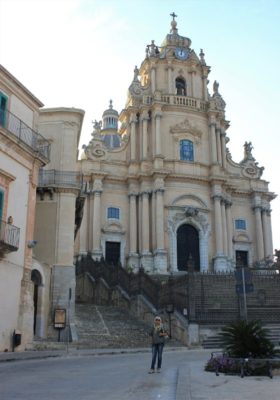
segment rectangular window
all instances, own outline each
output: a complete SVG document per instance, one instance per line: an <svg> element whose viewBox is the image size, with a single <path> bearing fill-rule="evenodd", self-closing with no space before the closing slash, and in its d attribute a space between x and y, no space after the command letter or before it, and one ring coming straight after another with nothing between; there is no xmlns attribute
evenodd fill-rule
<svg viewBox="0 0 280 400"><path fill-rule="evenodd" d="M246 221L243 219L236 219L235 222L235 229L238 230L246 230Z"/></svg>
<svg viewBox="0 0 280 400"><path fill-rule="evenodd" d="M191 161L195 160L194 159L193 152L193 144L191 141L187 140L181 140L180 143L180 160Z"/></svg>
<svg viewBox="0 0 280 400"><path fill-rule="evenodd" d="M120 212L119 208L111 207L110 206L107 210L107 218L110 219L120 219Z"/></svg>
<svg viewBox="0 0 280 400"><path fill-rule="evenodd" d="M2 219L3 210L4 200L4 192L0 190L0 222Z"/></svg>
<svg viewBox="0 0 280 400"><path fill-rule="evenodd" d="M0 126L5 126L6 115L7 97L3 94L0 91Z"/></svg>

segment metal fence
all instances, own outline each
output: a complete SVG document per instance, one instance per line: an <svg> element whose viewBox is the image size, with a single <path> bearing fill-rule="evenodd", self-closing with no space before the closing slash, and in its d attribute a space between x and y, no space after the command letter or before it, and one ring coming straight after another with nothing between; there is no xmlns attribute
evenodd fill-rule
<svg viewBox="0 0 280 400"><path fill-rule="evenodd" d="M1 126L8 130L10 134L11 134L21 142L28 146L33 151L37 152L41 156L43 156L47 160L49 160L50 154L50 143L42 136L38 133L33 130L28 126L21 120L11 112L7 110L0 110L0 126Z"/></svg>

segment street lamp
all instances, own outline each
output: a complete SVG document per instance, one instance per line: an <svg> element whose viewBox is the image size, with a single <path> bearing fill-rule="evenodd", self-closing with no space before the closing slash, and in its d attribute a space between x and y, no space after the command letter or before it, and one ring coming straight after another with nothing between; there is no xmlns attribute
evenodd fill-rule
<svg viewBox="0 0 280 400"><path fill-rule="evenodd" d="M170 339L172 338L171 329L171 315L174 311L174 305L172 304L167 304L166 309L167 314L168 312L169 322L169 335Z"/></svg>

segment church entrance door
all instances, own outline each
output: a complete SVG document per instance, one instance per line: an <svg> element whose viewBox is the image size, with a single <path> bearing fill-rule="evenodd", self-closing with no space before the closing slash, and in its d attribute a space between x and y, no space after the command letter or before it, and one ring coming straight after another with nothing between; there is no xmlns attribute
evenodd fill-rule
<svg viewBox="0 0 280 400"><path fill-rule="evenodd" d="M190 255L194 263L194 269L199 272L200 268L199 245L199 237L197 229L192 226L193 225L185 224L179 227L177 231L177 265L179 271L187 271L187 263L190 257Z"/></svg>
<svg viewBox="0 0 280 400"><path fill-rule="evenodd" d="M112 264L118 264L120 261L120 242L112 242L106 241L105 255L105 259L107 263Z"/></svg>

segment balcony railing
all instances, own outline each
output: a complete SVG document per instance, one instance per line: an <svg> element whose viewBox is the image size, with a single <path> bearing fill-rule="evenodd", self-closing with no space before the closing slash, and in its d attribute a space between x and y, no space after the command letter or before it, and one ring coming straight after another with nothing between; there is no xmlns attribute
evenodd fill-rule
<svg viewBox="0 0 280 400"><path fill-rule="evenodd" d="M50 143L42 136L38 133L34 131L15 115L7 110L0 110L0 126L4 127L11 134L20 141L36 152L41 156L42 156L47 160L49 160L50 152Z"/></svg>
<svg viewBox="0 0 280 400"><path fill-rule="evenodd" d="M182 106L183 107L191 109L194 109L198 111L207 111L208 105L206 101L190 97L177 95L161 95L160 99L159 100L163 103L170 105ZM143 103L148 105L152 104L154 100L152 96L146 95L147 96L143 96Z"/></svg>
<svg viewBox="0 0 280 400"><path fill-rule="evenodd" d="M68 187L72 188L81 189L83 184L83 176L79 172L71 171L66 171L50 170L46 170L40 169L39 174L38 187Z"/></svg>
<svg viewBox="0 0 280 400"><path fill-rule="evenodd" d="M0 253L5 253L13 251L17 251L19 246L20 230L21 229L17 227L4 221L0 220Z"/></svg>

